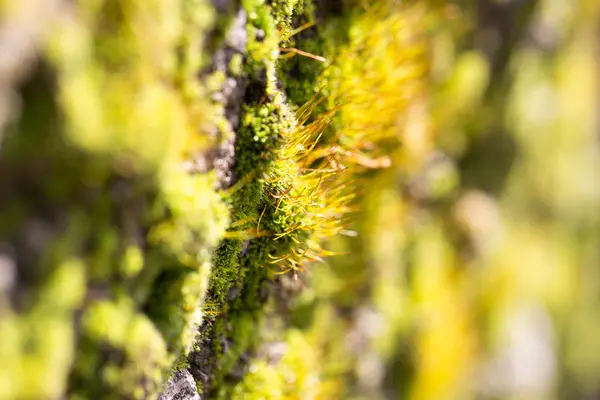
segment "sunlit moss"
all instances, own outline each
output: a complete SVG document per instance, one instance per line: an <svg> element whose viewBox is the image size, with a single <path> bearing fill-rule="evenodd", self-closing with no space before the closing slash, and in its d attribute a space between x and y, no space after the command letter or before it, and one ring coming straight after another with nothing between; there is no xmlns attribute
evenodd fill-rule
<svg viewBox="0 0 600 400"><path fill-rule="evenodd" d="M17 176L33 166L32 196L13 186L15 196L7 206L14 222L2 235L2 242L14 243L15 235L28 236L26 217L48 231L41 253L18 267L37 277L30 283L17 288L25 301L17 314L6 296L1 294L4 343L13 347L0 350L5 356L0 364L2 399L60 398L66 394L81 398L148 398L157 394L171 365L190 349L201 315L200 305L208 286L211 252L223 235L228 221L228 209L214 189L214 178L206 174L191 176L181 167L185 159L214 145L206 132L216 124L214 108L206 95L208 90L198 78L198 71L207 64L211 55L203 53L206 37L214 22L212 4L203 0L184 0L168 4L158 1L84 2L59 12L40 50L40 64L18 89L23 101L22 114L15 117L15 134L2 144L0 157ZM37 12L18 21L36 21ZM23 204L23 213L17 212L16 204ZM48 167L38 173L40 164Z"/></svg>
<svg viewBox="0 0 600 400"><path fill-rule="evenodd" d="M84 2L62 7L39 48L39 64L14 92L20 97L21 112L1 135L0 164L11 172L14 196L2 204L0 234L0 398L153 398L173 369L197 368L186 353L210 347L203 361L211 366L207 384L196 382L205 398L383 398L397 395L414 399L480 396L489 375L500 380L503 371L487 371L487 358L527 359L504 353L503 341L512 338L511 319L532 303L550 339L562 345L544 366L558 374L565 393L594 393L600 363L595 352L597 274L593 270L598 234L596 125L594 34L596 6L592 0L575 1L572 12L544 0L525 48L510 49L506 57L514 81L495 75L487 54L469 49L472 10L438 2L350 1L332 13L330 2L301 0L241 0L216 16L209 0ZM235 140L234 186L218 193L213 173L183 171L189 160L210 162L215 136ZM247 52L234 55L225 70L209 74L211 52L221 46L237 5L247 13ZM245 88L239 126L234 133L222 106L210 100L231 76ZM474 141L500 131L520 152L515 162L494 144L475 149ZM486 157L496 154L509 161L505 179L487 178L496 165ZM507 396L549 397L511 386L505 383ZM484 155L468 180L468 152ZM41 12L36 11L18 21L34 21ZM499 187L493 195L484 192L490 183ZM316 7L326 19L315 21Z"/></svg>

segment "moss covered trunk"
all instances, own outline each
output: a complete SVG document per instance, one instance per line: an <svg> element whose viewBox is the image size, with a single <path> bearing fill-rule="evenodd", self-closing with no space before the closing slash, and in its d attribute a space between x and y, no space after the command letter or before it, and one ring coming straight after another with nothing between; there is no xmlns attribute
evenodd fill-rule
<svg viewBox="0 0 600 400"><path fill-rule="evenodd" d="M188 368L202 394L226 396L225 381L240 379L259 337L251 338L264 304L274 290L268 259L286 254L306 233L286 234L294 222L274 214L271 193L284 188L262 176L277 173L283 180L296 178L279 165L279 153L297 122L283 94L276 64L280 41L295 23L313 20L313 9L302 1L279 2L182 0L173 3L110 0L99 2L56 2L44 12L23 4L3 7L2 24L16 35L2 46L9 52L9 70L3 72L0 159L0 318L0 399L115 398L152 398L165 389L169 377L189 382ZM259 219L270 236L287 232L278 242L251 232ZM171 398L175 383L163 395Z"/></svg>
<svg viewBox="0 0 600 400"><path fill-rule="evenodd" d="M513 328L503 319L517 310L544 352L554 331L564 348L544 353L556 358L557 391L596 393L599 358L577 343L586 342L599 290L591 282L578 298L577 274L596 262L599 232L597 124L585 123L597 109L597 93L572 75L597 79L597 6L593 0L577 0L572 12L550 0L457 2L374 0L58 0L0 1L0 400L117 399L370 399L514 398L551 398L552 380L544 376L525 389L494 368L495 356L520 360L499 339ZM569 99L580 96L591 106L581 107ZM548 133L530 140L532 129Z"/></svg>

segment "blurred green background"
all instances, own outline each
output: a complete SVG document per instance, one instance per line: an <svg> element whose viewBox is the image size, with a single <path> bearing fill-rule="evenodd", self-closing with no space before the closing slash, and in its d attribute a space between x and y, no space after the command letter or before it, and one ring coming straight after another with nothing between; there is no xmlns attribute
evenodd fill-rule
<svg viewBox="0 0 600 400"><path fill-rule="evenodd" d="M600 131L599 122L600 33L599 4L594 1L488 1L428 4L410 1L397 9L399 26L407 26L414 17L426 36L428 70L426 88L400 111L411 116L397 131L400 138L391 168L369 173L350 232L332 239L329 247L344 254L308 271L308 287L294 303L299 329L289 334L288 346L324 386L310 393L309 377L303 376L306 391L293 392L297 382L270 398L435 399L594 399L600 397ZM353 33L378 43L393 40L384 35L400 35L390 17L355 25ZM381 118L381 105L374 101L368 107L371 120ZM407 62L399 46L398 57L389 61L399 68ZM260 383L262 371L258 369L249 385ZM292 360L284 360L280 368L285 372ZM306 361L304 345L315 360Z"/></svg>
<svg viewBox="0 0 600 400"><path fill-rule="evenodd" d="M315 281L331 279L344 283L337 296L357 290L345 276L349 267L365 280L360 286L371 298L359 304L344 340L362 336L368 342L357 353L351 380L364 398L395 398L399 392L416 399L480 398L505 399L597 398L600 394L598 298L600 176L599 172L598 7L595 1L564 2L551 0L537 2L478 2L471 8L450 4L440 5L449 20L432 38L432 89L429 95L432 108L426 149L409 166L400 155L392 171L383 172L369 189L357 229L365 258L358 264L354 256L333 261L333 272L315 271Z"/></svg>

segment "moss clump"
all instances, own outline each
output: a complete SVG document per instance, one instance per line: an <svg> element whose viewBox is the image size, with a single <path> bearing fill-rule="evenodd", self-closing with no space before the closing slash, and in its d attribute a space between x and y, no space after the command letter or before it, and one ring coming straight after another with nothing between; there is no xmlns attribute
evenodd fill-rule
<svg viewBox="0 0 600 400"><path fill-rule="evenodd" d="M208 314L213 315L220 313L223 306L228 299L232 288L235 287L239 280L240 269L238 260L242 247L242 242L239 240L231 240L229 239L222 242L216 251L214 256L215 268L210 278L209 293L209 297L204 306L204 312Z"/></svg>
<svg viewBox="0 0 600 400"><path fill-rule="evenodd" d="M189 176L181 166L190 156L205 153L213 144L208 132L214 127L206 89L197 79L199 69L208 62L203 51L206 35L213 27L212 5L205 0L182 0L170 3L134 0L77 4L52 27L39 51L39 64L15 90L23 105L8 128L12 134L1 133L0 166L11 173L0 178L1 207L0 250L15 278L0 290L0 397L4 399L43 398L150 398L158 392L169 369L190 347L201 316L199 305L207 289L212 250L223 237L228 221L228 208L214 189L215 181L211 173ZM37 12L17 21L38 21Z"/></svg>
<svg viewBox="0 0 600 400"><path fill-rule="evenodd" d="M247 72L250 80L246 93L239 130L236 136L236 159L235 174L240 181L230 190L229 198L232 224L227 234L228 239L223 241L215 253L214 266L204 310L206 315L202 336L201 341L190 359L191 370L206 395L227 398L232 387L224 382L239 374L240 362L257 344L253 330L260 321L265 298L264 281L270 273L273 258L290 252L291 238L275 241L273 235L281 234L293 221L274 215L275 192L284 190L281 184L287 185L296 179L297 169L282 160L282 149L297 128L297 119L289 109L282 94L277 87L275 68L280 38L277 32L274 14L263 2L247 1L243 3L248 15L247 29L249 34ZM212 378L207 381L202 378L209 370ZM283 180L279 185L274 182L275 175Z"/></svg>
<svg viewBox="0 0 600 400"><path fill-rule="evenodd" d="M273 67L277 56L280 39L275 23L271 8L265 4L265 0L243 0L242 4L248 16L248 22L246 26L248 37L247 48L248 54L249 74L251 78L256 76L256 74L266 70L268 79L273 79L274 77L270 71Z"/></svg>
<svg viewBox="0 0 600 400"><path fill-rule="evenodd" d="M327 94L327 89L321 85L318 78L326 70L326 64L308 57L296 55L278 64L279 74L282 78L282 82L288 99L293 107L296 108L305 104L309 103L316 93ZM294 45L301 47L302 50L314 55L324 56L328 54L325 41L321 36L316 33L318 28L312 28L316 36L304 39L298 39ZM316 113L325 111L325 103L322 103Z"/></svg>
<svg viewBox="0 0 600 400"><path fill-rule="evenodd" d="M256 333L262 325L265 303L268 298L272 279L279 274L292 271L297 274L307 262L319 261L327 252L321 248L322 240L341 231L353 189L344 183L349 177L342 167L329 159L330 155L338 156L334 147L318 147L319 140L333 119L335 111L316 112L324 101L314 96L294 113L291 109L277 79L278 49L274 46L282 38L275 35L276 13L263 14L270 8L257 9L258 2L247 4L249 16L248 30L251 36L260 30L275 36L249 41L249 53L253 57L248 64L250 78L241 123L236 139L236 161L235 174L240 180L231 190L229 200L232 213L232 223L225 240L216 252L215 263L205 310L208 316L204 324L211 328L203 336L204 341L190 358L192 373L201 379L205 396L220 398L230 398L238 381L244 376L249 357L258 349L261 339ZM202 356L210 348L209 362ZM207 381L202 378L210 370L211 379Z"/></svg>
<svg viewBox="0 0 600 400"><path fill-rule="evenodd" d="M194 352L212 369L211 382L197 381L208 392L227 398L234 388L224 381L241 379L240 367L257 348L259 337L252 332L262 321L271 279L278 274L301 271L308 262L318 261L328 253L321 248L322 239L337 234L343 226L351 195L348 146L365 141L346 137L320 145L322 135L333 120L336 107L310 94L320 87L323 66L311 58L282 59L280 47L291 46L295 25L313 20L309 2L301 0L242 0L248 19L247 59L233 58L228 68L248 81L240 127L236 139L236 186L224 195L216 193L213 173L188 174L182 167L189 161L208 161L217 131L229 138L224 109L210 100L226 80L222 69L198 82L199 70L210 69L207 54L219 46L234 10L227 9L217 17L207 0L149 1L132 0L78 4L51 30L39 53L40 64L16 91L24 104L0 147L0 165L12 173L0 178L0 251L15 279L0 290L1 338L0 397L7 399L73 397L86 398L145 398L154 396L171 367L181 368L204 316ZM316 36L304 49L318 54L325 44ZM293 75L296 68L300 76L298 84L277 74ZM369 126L358 122L350 132ZM198 358L191 357L189 363L193 370ZM203 354L203 342L211 351Z"/></svg>
<svg viewBox="0 0 600 400"><path fill-rule="evenodd" d="M270 254L283 251L280 243L276 243L269 237L254 239L249 244L244 241L268 234L257 226L257 221L264 219L269 227L270 216L265 214L265 210L269 203L269 193L263 179L257 178L273 168L282 138L282 133L286 126L292 126L293 120L285 118L274 103L264 105L246 106L236 144L238 159L236 166L236 175L242 177L242 185L230 197L233 227L227 235L231 238L222 242L214 254L214 266L204 310L206 315L205 324L213 324L200 346L210 345L214 359L207 365L205 359L199 364L195 355L190 356L192 372L209 369L214 370L209 387L203 386L205 393L228 392L222 387L223 379L227 376L242 354L252 347L253 341L241 338L253 336L241 335L240 323L245 326L244 321L251 321L255 323L260 320L261 302L250 299L259 295L268 269L260 266L268 265L268 258ZM222 341L231 342L226 350L222 345ZM243 246L248 248L242 252ZM202 354L200 349L196 354Z"/></svg>
<svg viewBox="0 0 600 400"><path fill-rule="evenodd" d="M235 77L241 77L243 74L243 59L241 55L236 53L232 57L228 65L228 70L231 75Z"/></svg>
<svg viewBox="0 0 600 400"><path fill-rule="evenodd" d="M388 166L390 161L382 155L398 146L397 129L405 122L406 99L415 105L423 93L422 74L425 65L420 37L411 36L417 31L406 28L406 36L390 36L397 26L417 26L421 21L418 6L386 15L392 9L382 3L363 13L352 12L327 27L321 27L290 44L332 59L332 64L324 68L312 58L296 56L277 65L284 78L284 88L291 99L299 105L296 112L298 123L294 134L285 138L277 160L263 176L265 185L275 200L268 204L260 226L278 233L273 236L282 247L265 255L270 264L300 272L308 260L317 261L329 253L320 247L319 242L338 236L349 209L348 205L357 189L353 181L370 170ZM347 394L342 386L345 379L354 380L352 368L357 356L333 338L336 331L341 336L352 329L352 321L344 316L355 304L357 297L348 294L369 290L368 283L363 285L367 272L360 262L347 262L342 270L319 270L320 286L309 292L291 321L303 330L288 329L287 343L276 346L287 346L279 362L271 360L268 347L267 333L253 343L258 355L245 379L230 392L241 398L298 398L311 397L342 398ZM348 33L335 33L328 30L333 25L347 28L350 24L354 28ZM266 243L263 248L257 247L251 257L266 257L261 251L271 246ZM285 318L271 310L262 320ZM391 74L391 65L404 65L404 70ZM284 327L272 341L280 342L286 331ZM334 43L340 44L334 57L328 57ZM316 90L328 96L325 101L315 96ZM371 107L381 103L384 107L381 113ZM327 130L334 121L337 129ZM397 86L394 92L387 82Z"/></svg>
<svg viewBox="0 0 600 400"><path fill-rule="evenodd" d="M281 104L270 101L265 103L245 107L242 123L236 142L236 172L242 177L252 173L257 174L264 173L275 160L283 139L283 132L293 129L295 120L290 116L285 114Z"/></svg>
<svg viewBox="0 0 600 400"><path fill-rule="evenodd" d="M312 3L308 0L269 0L269 4L271 5L276 26L281 34L281 39L284 43L289 39L293 32L293 27L295 20L305 15L311 15L311 9Z"/></svg>
<svg viewBox="0 0 600 400"><path fill-rule="evenodd" d="M81 348L87 350L76 362L76 371L73 378L73 394L85 398L93 397L112 398L133 397L142 399L162 384L162 373L168 362L166 344L161 334L150 320L142 314L135 312L132 304L125 297L119 302L101 301L91 304L86 310L82 318L82 331ZM103 347L109 350L105 353L92 350ZM90 387L87 383L95 380L96 384Z"/></svg>

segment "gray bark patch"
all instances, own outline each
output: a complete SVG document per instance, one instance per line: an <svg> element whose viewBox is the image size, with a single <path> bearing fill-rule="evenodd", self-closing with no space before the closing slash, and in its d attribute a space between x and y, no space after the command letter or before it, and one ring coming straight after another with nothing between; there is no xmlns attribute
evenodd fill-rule
<svg viewBox="0 0 600 400"><path fill-rule="evenodd" d="M169 380L167 388L159 397L159 400L201 400L201 398L197 391L195 382L190 372L184 369L184 370L176 372L173 377Z"/></svg>

